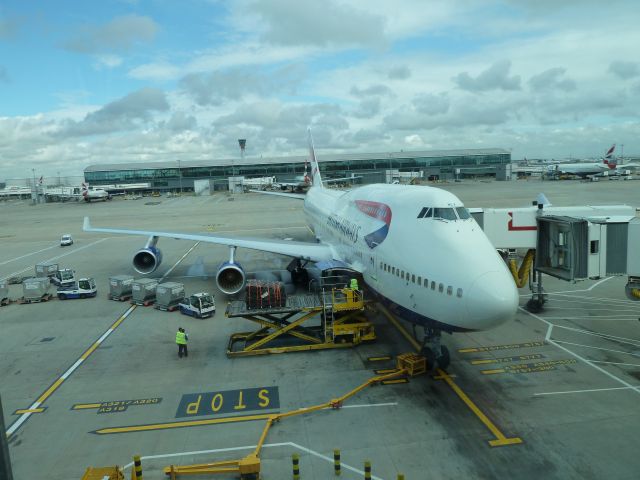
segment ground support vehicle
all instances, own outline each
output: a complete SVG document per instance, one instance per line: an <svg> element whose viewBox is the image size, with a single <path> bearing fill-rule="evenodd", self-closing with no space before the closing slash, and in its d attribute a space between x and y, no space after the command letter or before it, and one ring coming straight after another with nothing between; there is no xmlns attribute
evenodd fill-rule
<svg viewBox="0 0 640 480"><path fill-rule="evenodd" d="M178 306L182 314L199 318L205 318L215 315L215 300L212 294L201 292L192 295L184 299Z"/></svg>
<svg viewBox="0 0 640 480"><path fill-rule="evenodd" d="M63 286L58 288L57 295L60 300L95 297L97 294L97 290L95 282L93 278L81 278L72 285Z"/></svg>
<svg viewBox="0 0 640 480"><path fill-rule="evenodd" d="M76 283L75 275L75 271L68 268L58 270L50 277L51 283L59 287L63 287L72 286Z"/></svg>

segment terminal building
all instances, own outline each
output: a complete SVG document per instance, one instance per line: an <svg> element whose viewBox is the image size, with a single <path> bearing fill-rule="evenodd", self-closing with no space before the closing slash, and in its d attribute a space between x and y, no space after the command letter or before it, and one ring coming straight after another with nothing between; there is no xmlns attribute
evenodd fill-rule
<svg viewBox="0 0 640 480"><path fill-rule="evenodd" d="M511 170L511 153L503 149L468 149L464 150L452 150L374 153L324 154L319 156L320 169L326 178L356 177L358 183L384 183L403 178L419 177L425 180L442 180L483 176L493 176L500 180L509 179ZM288 156L282 157L184 161L179 160L156 162L104 164L88 166L84 172L85 181L93 186L124 184L149 184L149 188L158 191L193 191L196 181L209 180L212 190L228 190L229 177L276 177L276 182L289 182L304 174L307 156Z"/></svg>

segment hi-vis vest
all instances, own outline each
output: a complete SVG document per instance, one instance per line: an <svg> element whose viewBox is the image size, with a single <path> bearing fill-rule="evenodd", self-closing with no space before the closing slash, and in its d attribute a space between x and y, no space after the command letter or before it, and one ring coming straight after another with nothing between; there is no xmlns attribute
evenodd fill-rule
<svg viewBox="0 0 640 480"><path fill-rule="evenodd" d="M351 279L350 284L350 288L354 290L358 290L358 283L357 279Z"/></svg>
<svg viewBox="0 0 640 480"><path fill-rule="evenodd" d="M182 332L178 331L176 334L176 343L179 344L187 344L186 336L184 332Z"/></svg>

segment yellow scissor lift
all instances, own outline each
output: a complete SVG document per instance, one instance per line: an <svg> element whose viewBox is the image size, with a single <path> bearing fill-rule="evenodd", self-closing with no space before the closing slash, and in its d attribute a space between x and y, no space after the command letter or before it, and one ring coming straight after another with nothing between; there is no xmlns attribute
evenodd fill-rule
<svg viewBox="0 0 640 480"><path fill-rule="evenodd" d="M334 289L316 294L288 295L285 307L248 309L245 301L231 301L227 306L225 314L231 318L240 317L257 323L261 327L255 331L235 333L230 338L227 351L227 356L242 356L324 349L352 347L364 341L376 340L374 326L363 317L364 303L363 291L346 288ZM312 319L320 320L312 325Z"/></svg>

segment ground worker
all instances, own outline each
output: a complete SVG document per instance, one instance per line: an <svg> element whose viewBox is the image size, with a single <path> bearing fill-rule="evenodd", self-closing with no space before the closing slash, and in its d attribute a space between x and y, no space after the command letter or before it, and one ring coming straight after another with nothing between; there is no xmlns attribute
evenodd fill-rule
<svg viewBox="0 0 640 480"><path fill-rule="evenodd" d="M185 330L180 326L176 334L176 343L178 346L178 355L181 359L184 353L184 357L188 356L187 341L188 343L188 336Z"/></svg>
<svg viewBox="0 0 640 480"><path fill-rule="evenodd" d="M355 291L355 290L359 290L359 287L358 282L356 278L352 278L350 282L350 288Z"/></svg>

